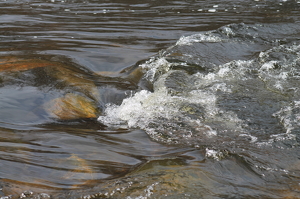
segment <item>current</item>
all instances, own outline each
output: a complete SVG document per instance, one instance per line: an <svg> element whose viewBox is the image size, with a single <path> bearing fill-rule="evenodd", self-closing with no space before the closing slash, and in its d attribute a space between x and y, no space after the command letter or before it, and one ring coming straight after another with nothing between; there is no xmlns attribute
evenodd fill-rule
<svg viewBox="0 0 300 199"><path fill-rule="evenodd" d="M0 0L0 188L0 199L74 199L111 198L115 199L188 198L221 199L234 198L289 199L300 198L300 0L198 1L194 0L176 1L161 1L149 0L141 2L130 0L123 1L65 0Z"/></svg>

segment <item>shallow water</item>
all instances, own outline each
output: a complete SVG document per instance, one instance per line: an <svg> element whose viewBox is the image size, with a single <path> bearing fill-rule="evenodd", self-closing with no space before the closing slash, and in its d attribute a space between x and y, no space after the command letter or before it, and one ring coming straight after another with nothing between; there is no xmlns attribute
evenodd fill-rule
<svg viewBox="0 0 300 199"><path fill-rule="evenodd" d="M294 1L143 1L56 1L14 1L0 1L0 57L0 198L7 198L300 198L300 153L299 147L300 105L299 101L300 61L300 1Z"/></svg>

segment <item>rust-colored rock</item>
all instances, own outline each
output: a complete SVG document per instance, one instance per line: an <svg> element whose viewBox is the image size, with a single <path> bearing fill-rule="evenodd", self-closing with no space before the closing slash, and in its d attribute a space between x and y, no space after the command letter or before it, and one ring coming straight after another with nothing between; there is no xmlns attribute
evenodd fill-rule
<svg viewBox="0 0 300 199"><path fill-rule="evenodd" d="M27 59L25 60L21 59L11 58L6 61L4 61L0 62L0 72L12 72L29 70L35 68L41 67L45 67L53 65L55 63L47 61L38 59Z"/></svg>
<svg viewBox="0 0 300 199"><path fill-rule="evenodd" d="M98 111L97 108L94 102L91 100L80 95L78 95L71 93L69 93L64 96L65 97L57 98L45 104L46 111L52 116L59 119L66 120L76 119L83 118L96 118L98 114L97 115Z"/></svg>
<svg viewBox="0 0 300 199"><path fill-rule="evenodd" d="M53 98L44 98L43 107L52 117L63 120L86 118L96 118L100 112L99 111L97 105L101 99L98 89L94 82L93 75L79 67L72 65L73 64L68 65L55 61L51 61L39 59L27 59L15 57L5 57L0 60L0 74L3 76L2 81L3 85L11 85L15 83L27 90L27 86L40 87L37 91L43 93L48 92L48 88L52 92L60 95L63 93L62 97L51 100ZM38 110L39 107L35 107L31 110ZM20 104L20 109L24 108ZM33 96L32 101L36 100ZM48 81L44 81L46 77ZM26 114L29 114L27 110Z"/></svg>

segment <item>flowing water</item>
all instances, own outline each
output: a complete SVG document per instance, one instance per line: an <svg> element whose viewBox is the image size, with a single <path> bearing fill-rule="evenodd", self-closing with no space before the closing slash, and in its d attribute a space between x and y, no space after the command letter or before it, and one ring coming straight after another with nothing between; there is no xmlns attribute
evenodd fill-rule
<svg viewBox="0 0 300 199"><path fill-rule="evenodd" d="M300 198L300 1L295 0L199 1L194 0L178 1L140 1L48 0L0 0L0 199L25 198L68 198L73 199L86 198L217 198Z"/></svg>

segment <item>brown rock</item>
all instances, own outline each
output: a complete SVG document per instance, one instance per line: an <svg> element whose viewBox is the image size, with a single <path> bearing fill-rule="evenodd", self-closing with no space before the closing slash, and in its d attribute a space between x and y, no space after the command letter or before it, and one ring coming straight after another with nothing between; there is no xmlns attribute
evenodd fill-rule
<svg viewBox="0 0 300 199"><path fill-rule="evenodd" d="M91 100L80 95L75 94L71 93L69 93L64 96L65 97L57 98L45 104L45 108L48 113L52 116L59 119L66 120L76 119L83 118L96 118L99 113L95 103Z"/></svg>

